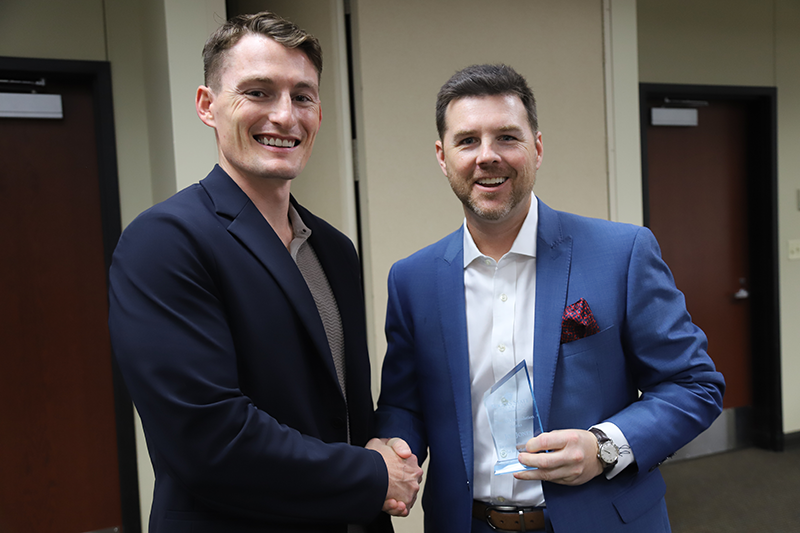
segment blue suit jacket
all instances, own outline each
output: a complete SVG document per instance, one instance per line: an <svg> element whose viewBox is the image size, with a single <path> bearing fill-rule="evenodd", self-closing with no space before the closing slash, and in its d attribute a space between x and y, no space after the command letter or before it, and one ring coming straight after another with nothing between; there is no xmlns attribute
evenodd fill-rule
<svg viewBox="0 0 800 533"><path fill-rule="evenodd" d="M651 533L670 530L664 501L665 485L656 466L707 427L720 413L724 382L706 352L706 336L690 321L682 294L678 291L651 232L645 228L582 217L552 210L539 200L533 370L534 393L545 431L573 428L586 429L605 420L615 423L627 437L637 462L609 481L602 475L577 488L544 482L543 488L550 516L557 533L593 531ZM388 344L378 411L378 434L386 437L401 436L421 459L431 450L423 502L427 531L470 531L473 485L473 446L469 367L463 273L463 233L461 229L393 266L390 274L386 332ZM601 329L600 333L565 345L560 344L562 314L566 306L585 297Z"/></svg>
<svg viewBox="0 0 800 533"><path fill-rule="evenodd" d="M130 393L141 416L156 477L149 532L344 531L346 522L368 523L378 518L375 529L391 525L381 510L388 484L386 467L379 453L361 448L373 434L374 418L358 260L351 241L331 226L294 203L312 233L310 241L326 273L339 307L345 340L348 401L353 446L347 446L345 399L339 386L322 322L306 283L284 245L246 195L218 166L207 178L143 213L125 230L116 249L110 273L110 326L113 348Z"/></svg>

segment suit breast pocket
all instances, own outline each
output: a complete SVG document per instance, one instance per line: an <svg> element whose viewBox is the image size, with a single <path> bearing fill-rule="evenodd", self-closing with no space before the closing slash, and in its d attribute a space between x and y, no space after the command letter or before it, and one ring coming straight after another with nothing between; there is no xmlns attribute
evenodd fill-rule
<svg viewBox="0 0 800 533"><path fill-rule="evenodd" d="M568 358L588 351L599 352L607 351L613 346L614 342L619 343L617 331L619 329L614 325L612 325L593 335L561 345L561 358Z"/></svg>
<svg viewBox="0 0 800 533"><path fill-rule="evenodd" d="M611 326L589 337L561 345L552 398L551 422L555 425L552 429L565 428L586 428L613 414L610 410L614 401L608 401L608 395L616 396L624 386L626 369L617 326Z"/></svg>

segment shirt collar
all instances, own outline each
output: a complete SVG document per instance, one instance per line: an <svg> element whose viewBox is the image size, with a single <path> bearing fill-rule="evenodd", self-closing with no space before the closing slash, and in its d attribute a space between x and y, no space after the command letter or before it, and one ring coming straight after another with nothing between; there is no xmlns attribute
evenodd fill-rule
<svg viewBox="0 0 800 533"><path fill-rule="evenodd" d="M293 239L290 245L289 250L294 260L300 247L311 235L311 229L306 226L299 214L293 205L290 202L289 207L289 216L293 230Z"/></svg>
<svg viewBox="0 0 800 533"><path fill-rule="evenodd" d="M507 254L516 254L536 258L538 222L538 201L535 195L531 193L531 203L529 211L511 248ZM465 217L463 224L463 243L464 269L476 259L484 257L476 245L468 229Z"/></svg>

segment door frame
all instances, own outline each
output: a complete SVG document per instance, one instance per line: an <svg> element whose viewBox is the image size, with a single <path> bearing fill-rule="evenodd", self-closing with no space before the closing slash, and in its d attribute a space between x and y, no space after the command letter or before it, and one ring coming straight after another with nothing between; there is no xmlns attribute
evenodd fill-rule
<svg viewBox="0 0 800 533"><path fill-rule="evenodd" d="M52 80L57 80L90 82L95 110L95 130L96 134L103 250L107 283L112 254L121 233L121 223L113 104L112 95L110 63L105 61L62 60L8 57L0 56L0 71L24 79L43 77ZM135 434L134 414L131 400L115 360L111 357L119 473L122 522L123 530L127 533L141 533L141 524Z"/></svg>
<svg viewBox="0 0 800 533"><path fill-rule="evenodd" d="M752 355L753 366L751 370L753 390L752 442L758 447L778 451L784 449L781 379L780 343L778 210L777 197L777 90L773 87L725 86L639 83L639 96L642 167L642 184L644 225L649 227L649 199L647 145L647 130L649 123L648 100L667 97L688 100L734 101L744 104L747 111L747 144L750 151L747 166L747 189L749 222L750 272Z"/></svg>

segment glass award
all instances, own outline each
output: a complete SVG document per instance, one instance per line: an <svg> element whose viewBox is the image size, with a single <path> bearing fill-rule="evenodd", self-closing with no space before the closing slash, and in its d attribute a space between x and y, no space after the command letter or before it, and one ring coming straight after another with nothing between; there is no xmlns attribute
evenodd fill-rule
<svg viewBox="0 0 800 533"><path fill-rule="evenodd" d="M484 395L483 402L486 409L497 455L494 474L498 475L536 469L519 463L518 454L524 451L528 440L542 433L541 423L533 393L530 379L525 361L521 361L489 390Z"/></svg>

